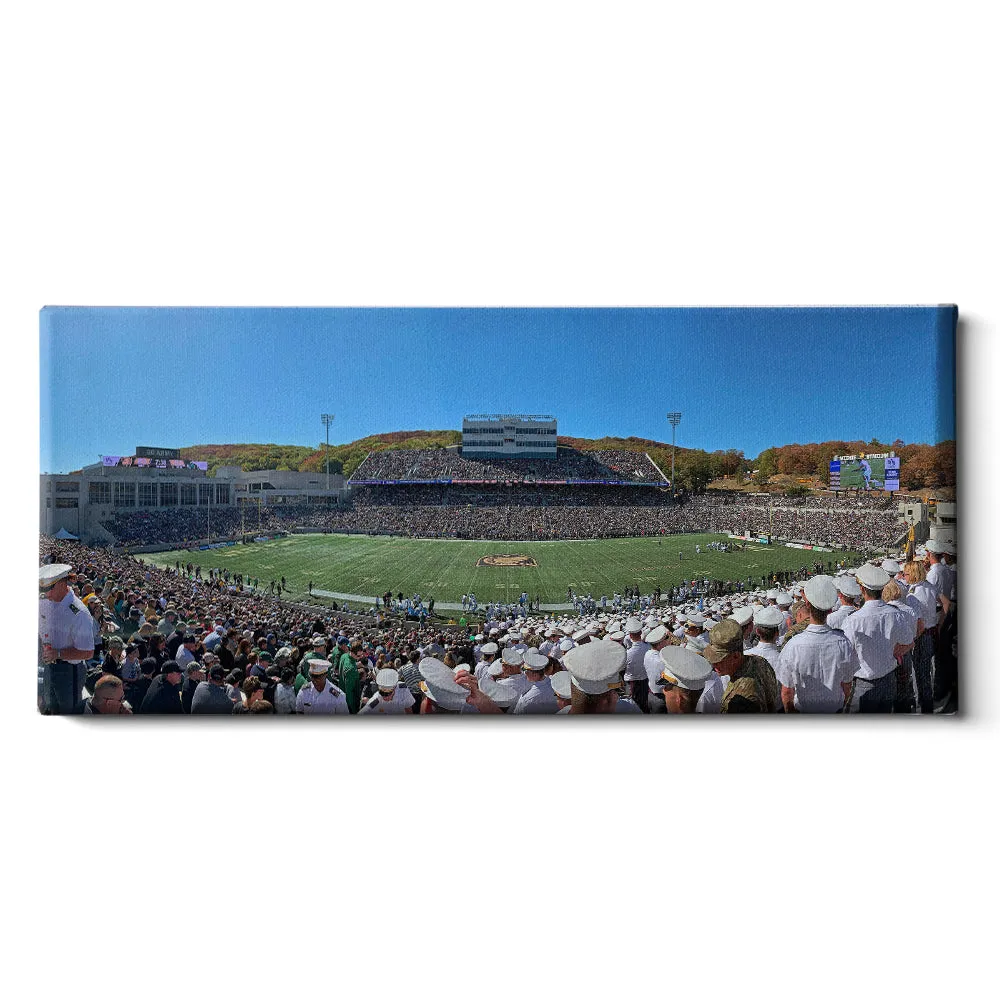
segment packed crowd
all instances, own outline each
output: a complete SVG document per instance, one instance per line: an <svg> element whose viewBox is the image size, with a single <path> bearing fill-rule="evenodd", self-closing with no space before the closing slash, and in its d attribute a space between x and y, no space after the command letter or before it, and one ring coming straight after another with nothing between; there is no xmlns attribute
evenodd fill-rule
<svg viewBox="0 0 1000 1000"><path fill-rule="evenodd" d="M674 605L646 601L640 617L592 608L586 616L519 615L498 609L481 626L444 628L385 618L340 615L286 603L268 593L248 593L142 564L139 559L43 538L39 574L39 709L46 714L545 714L733 712L952 712L957 704L957 568L952 547L933 543L903 564L890 560L791 581L788 589L760 590Z"/></svg>
<svg viewBox="0 0 1000 1000"><path fill-rule="evenodd" d="M625 450L610 450L583 452L559 447L557 459L522 458L506 459L484 459L464 457L457 448L428 450L391 450L372 452L353 473L351 480L479 480L513 482L540 480L588 479L663 482L663 478L644 453Z"/></svg>
<svg viewBox="0 0 1000 1000"><path fill-rule="evenodd" d="M687 532L749 534L866 550L882 550L894 546L903 530L894 510L853 510L825 505L825 498L809 508L785 506L783 499L714 492L689 496L676 505L662 489L651 487L519 487L490 490L450 486L360 487L349 508L310 513L309 526L318 530L506 540L632 537Z"/></svg>
<svg viewBox="0 0 1000 1000"><path fill-rule="evenodd" d="M119 543L135 547L160 543L184 546L200 539L234 537L243 529L254 534L300 529L351 533L506 540L553 539L592 539L694 532L716 532L758 536L878 552L896 546L903 530L894 500L820 493L799 497L717 491L682 496L677 503L662 486L541 486L528 483L502 486L415 485L355 487L347 504L329 507L298 503L264 505L246 512L227 506L213 508L210 517L206 507L120 512L103 523ZM382 456L435 454L382 452Z"/></svg>

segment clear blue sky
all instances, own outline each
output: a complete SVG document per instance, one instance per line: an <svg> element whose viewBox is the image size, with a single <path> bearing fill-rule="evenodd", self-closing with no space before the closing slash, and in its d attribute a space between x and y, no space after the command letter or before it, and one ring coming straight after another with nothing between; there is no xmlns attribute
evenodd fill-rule
<svg viewBox="0 0 1000 1000"><path fill-rule="evenodd" d="M670 441L666 412L680 410L677 445L710 450L733 447L753 458L768 446L836 439L930 442L954 438L954 347L950 312L929 309L283 309L51 308L41 311L41 471L66 472L98 460L98 455L132 455L137 445L169 447L248 442L316 446L326 438L319 414L334 413L330 444L395 430L460 429L463 414L488 412L553 413L561 434L580 437L633 436Z"/></svg>

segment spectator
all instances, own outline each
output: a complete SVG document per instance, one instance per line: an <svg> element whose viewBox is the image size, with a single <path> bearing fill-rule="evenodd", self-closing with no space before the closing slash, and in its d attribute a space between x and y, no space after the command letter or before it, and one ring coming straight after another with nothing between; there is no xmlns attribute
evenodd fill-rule
<svg viewBox="0 0 1000 1000"><path fill-rule="evenodd" d="M139 709L140 714L183 714L180 696L180 688L182 681L182 671L175 660L167 660L162 667L162 672L152 680Z"/></svg>
<svg viewBox="0 0 1000 1000"><path fill-rule="evenodd" d="M198 685L191 702L191 715L233 715L234 703L226 691L225 671L220 663L212 663L207 672L207 680L203 681Z"/></svg>
<svg viewBox="0 0 1000 1000"><path fill-rule="evenodd" d="M105 674L96 683L93 696L84 702L83 714L90 715L132 715L132 710L124 696L124 689L121 679L111 674Z"/></svg>

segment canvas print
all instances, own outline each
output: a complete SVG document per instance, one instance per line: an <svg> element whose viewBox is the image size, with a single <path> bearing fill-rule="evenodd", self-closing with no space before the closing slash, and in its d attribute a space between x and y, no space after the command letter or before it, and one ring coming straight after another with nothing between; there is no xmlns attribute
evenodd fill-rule
<svg viewBox="0 0 1000 1000"><path fill-rule="evenodd" d="M509 716L735 714L951 714L958 710L955 306L897 308L346 309L46 308L41 311L41 404L38 710L51 715ZM75 420L84 395L90 417Z"/></svg>

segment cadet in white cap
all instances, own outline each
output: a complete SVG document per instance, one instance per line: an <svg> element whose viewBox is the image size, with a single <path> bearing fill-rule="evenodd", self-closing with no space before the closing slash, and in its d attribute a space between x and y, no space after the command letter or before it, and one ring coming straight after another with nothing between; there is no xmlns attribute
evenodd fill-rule
<svg viewBox="0 0 1000 1000"><path fill-rule="evenodd" d="M505 649L502 655L502 671L499 683L513 688L517 693L519 697L525 694L531 685L523 672L524 664L524 656L519 650Z"/></svg>
<svg viewBox="0 0 1000 1000"><path fill-rule="evenodd" d="M516 715L531 714L555 714L558 709L550 678L544 672L548 665L548 658L538 653L528 653L524 656L524 666L525 678L530 684L528 690L520 697L512 714Z"/></svg>
<svg viewBox="0 0 1000 1000"><path fill-rule="evenodd" d="M571 708L572 690L572 683L570 673L565 670L560 670L551 675L551 685L556 698L558 709L557 714L567 714Z"/></svg>
<svg viewBox="0 0 1000 1000"><path fill-rule="evenodd" d="M470 702L470 690L457 682L455 672L441 661L434 657L425 657L420 661L418 669L423 679L419 686L425 697L420 706L420 714L449 713L463 713L475 711Z"/></svg>
<svg viewBox="0 0 1000 1000"><path fill-rule="evenodd" d="M705 658L695 651L686 647L667 645L659 650L659 656L661 660L661 681L667 713L673 714L693 714L706 683L714 674L713 667Z"/></svg>
<svg viewBox="0 0 1000 1000"><path fill-rule="evenodd" d="M519 702L519 697L516 691L509 686L499 684L488 674L478 680L479 692L487 698L503 712L507 713Z"/></svg>
<svg viewBox="0 0 1000 1000"><path fill-rule="evenodd" d="M652 628L646 635L646 640L648 647L642 664L647 676L648 687L647 710L649 714L664 714L666 710L661 677L662 669L662 661L659 654L662 649L671 643L672 637L666 626L660 624Z"/></svg>
<svg viewBox="0 0 1000 1000"><path fill-rule="evenodd" d="M404 714L411 713L415 700L408 688L400 683L399 672L392 668L384 668L377 671L375 679L378 690L360 710L358 714Z"/></svg>
<svg viewBox="0 0 1000 1000"><path fill-rule="evenodd" d="M642 622L637 618L632 616L626 619L625 627L628 637L625 644L627 660L624 678L627 688L633 700L643 712L648 712L649 692L649 682L644 663L646 654L650 649L650 643L642 639Z"/></svg>
<svg viewBox="0 0 1000 1000"><path fill-rule="evenodd" d="M755 633L758 639L757 645L753 647L754 654L762 657L770 663L772 668L776 670L780 653L777 646L777 640L780 626L784 618L779 607L767 606L758 609L752 613Z"/></svg>
<svg viewBox="0 0 1000 1000"><path fill-rule="evenodd" d="M614 714L621 687L621 675L626 663L625 650L616 643L590 642L573 648L565 654L563 661L572 678L572 706L569 714Z"/></svg>
<svg viewBox="0 0 1000 1000"><path fill-rule="evenodd" d="M477 664L475 668L475 674L478 679L489 675L489 670L499 651L498 645L491 641L484 644L481 648L481 659Z"/></svg>
<svg viewBox="0 0 1000 1000"><path fill-rule="evenodd" d="M841 629L847 618L857 610L856 599L860 597L861 589L854 577L846 574L834 578L834 583L838 593L838 605L827 617L826 624L831 628Z"/></svg>
<svg viewBox="0 0 1000 1000"><path fill-rule="evenodd" d="M753 631L754 621L754 609L749 606L742 606L735 609L728 617L737 622L743 630L744 650L748 651L753 648L757 641Z"/></svg>
<svg viewBox="0 0 1000 1000"><path fill-rule="evenodd" d="M86 677L86 662L94 655L94 621L86 606L73 592L69 584L74 570L67 564L49 564L39 568L39 636L42 646L43 671L40 710L46 714L82 714L84 710L83 688Z"/></svg>
<svg viewBox="0 0 1000 1000"><path fill-rule="evenodd" d="M300 714L350 715L346 694L328 679L328 673L332 668L330 661L317 658L308 660L308 669L311 683L302 686L296 698L296 712Z"/></svg>
<svg viewBox="0 0 1000 1000"><path fill-rule="evenodd" d="M888 713L893 711L897 695L896 666L912 645L909 639L909 624L902 612L881 600L881 591L889 581L889 574L880 567L866 564L857 570L856 578L861 587L864 600L863 606L848 618L843 626L843 632L853 645L860 662L849 704L850 710L865 713Z"/></svg>
<svg viewBox="0 0 1000 1000"><path fill-rule="evenodd" d="M907 628L904 644L909 646L908 650L896 663L897 697L894 710L903 713L912 713L916 707L916 699L913 681L913 653L919 630L918 612L905 601L905 589L893 577L882 590L882 599L888 605L902 612Z"/></svg>
<svg viewBox="0 0 1000 1000"><path fill-rule="evenodd" d="M574 648L574 644L570 638L563 638L552 651L551 655L561 661L567 652L573 648Z"/></svg>
<svg viewBox="0 0 1000 1000"><path fill-rule="evenodd" d="M803 596L809 615L809 625L782 647L775 673L781 688L782 702L786 712L821 713L834 713L842 711L851 688L852 680L860 665L854 647L841 631L829 628L827 621L830 610L838 605L839 593L832 577L820 574L806 582Z"/></svg>
<svg viewBox="0 0 1000 1000"><path fill-rule="evenodd" d="M688 616L685 626L683 637L685 644L698 650L704 649L708 644L708 636L704 629L705 619L701 614L695 613Z"/></svg>

